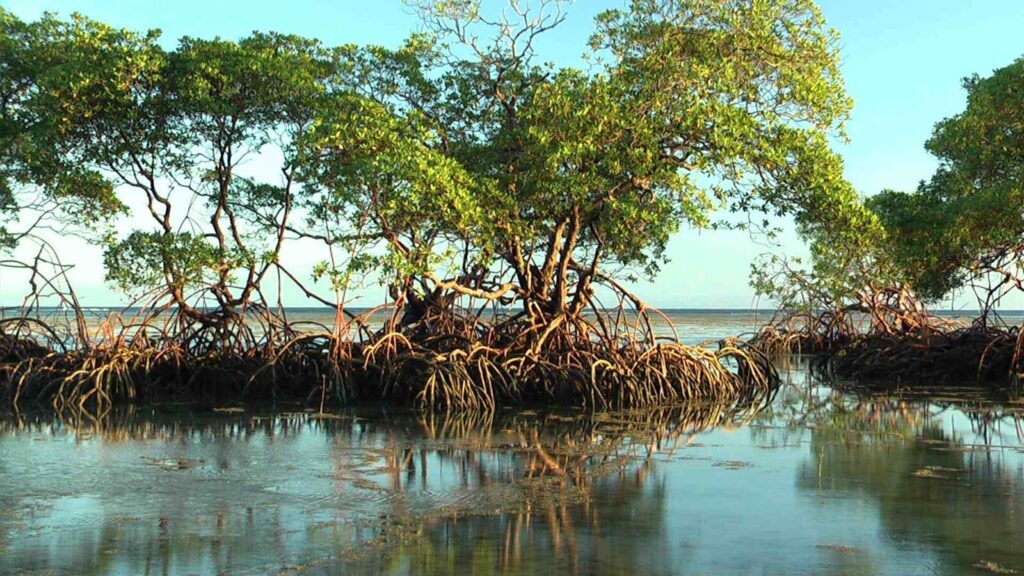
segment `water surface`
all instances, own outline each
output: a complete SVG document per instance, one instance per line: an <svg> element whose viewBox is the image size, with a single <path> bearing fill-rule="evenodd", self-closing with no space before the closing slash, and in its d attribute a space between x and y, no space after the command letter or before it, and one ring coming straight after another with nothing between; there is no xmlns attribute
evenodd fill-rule
<svg viewBox="0 0 1024 576"><path fill-rule="evenodd" d="M547 573L553 568L570 573L725 574L978 574L1024 569L1024 459L1019 404L990 401L980 396L925 400L896 396L861 396L820 387L800 373L767 405L699 405L639 413L505 412L490 416L443 417L369 410L344 412L329 418L303 413L226 413L143 411L113 415L101 422L65 421L43 414L4 417L0 437L0 573L109 574L172 574L333 573L346 569L393 574L468 573Z"/></svg>
<svg viewBox="0 0 1024 576"><path fill-rule="evenodd" d="M977 391L933 390L927 395L895 391L880 395L842 391L819 383L799 366L786 369L786 384L775 396L727 405L701 404L637 412L596 413L508 410L489 415L422 415L399 410L361 408L320 415L282 407L247 408L242 412L166 406L113 413L100 420L61 418L46 412L0 415L0 574L548 574L1024 574L1024 404ZM708 318L692 338L728 333L729 319Z"/></svg>

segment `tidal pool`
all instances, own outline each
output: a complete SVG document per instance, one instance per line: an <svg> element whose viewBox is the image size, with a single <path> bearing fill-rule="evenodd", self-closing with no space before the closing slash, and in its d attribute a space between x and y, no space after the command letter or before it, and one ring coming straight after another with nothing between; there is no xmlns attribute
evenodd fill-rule
<svg viewBox="0 0 1024 576"><path fill-rule="evenodd" d="M429 415L363 408L326 415L257 409L218 412L164 406L109 414L100 420L60 418L43 412L0 417L0 574L569 574L1024 574L1024 404L956 390L931 390L928 399L890 391L885 394L842 392L816 383L805 371L793 370L777 395L727 405L701 404L655 410L610 413L503 411L493 415Z"/></svg>

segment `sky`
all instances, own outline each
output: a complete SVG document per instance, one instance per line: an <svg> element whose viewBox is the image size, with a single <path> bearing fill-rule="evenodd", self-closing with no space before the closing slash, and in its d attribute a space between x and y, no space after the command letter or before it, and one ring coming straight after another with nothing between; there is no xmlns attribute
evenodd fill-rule
<svg viewBox="0 0 1024 576"><path fill-rule="evenodd" d="M819 0L828 23L841 34L842 73L855 106L848 127L850 143L836 146L845 160L845 176L862 194L870 195L887 188L910 190L933 172L936 164L922 146L938 120L962 111L966 102L960 79L975 73L986 75L1024 55L1024 38L1019 31L1024 19L1024 0ZM160 28L169 46L180 36L239 38L254 30L270 30L318 38L328 45L348 43L396 45L417 26L417 20L399 0L32 0L0 0L0 5L23 19L33 19L46 10L66 16L75 11L112 25L134 29ZM752 243L746 233L685 230L671 241L668 252L671 261L653 283L634 284L636 292L654 306L693 308L748 308L757 303L747 281L751 263L766 247ZM626 0L578 0L569 7L567 20L539 46L543 58L559 64L576 65L592 28L593 16L606 8L622 7ZM77 263L72 275L84 304L97 306L118 304L122 299L102 282L100 249L71 239L58 244L64 260ZM0 270L0 305L16 304L16 296L24 291L11 280L11 273ZM806 250L792 234L786 234L782 250L797 256ZM485 6L501 6L505 0L485 0ZM302 305L296 298L287 303Z"/></svg>

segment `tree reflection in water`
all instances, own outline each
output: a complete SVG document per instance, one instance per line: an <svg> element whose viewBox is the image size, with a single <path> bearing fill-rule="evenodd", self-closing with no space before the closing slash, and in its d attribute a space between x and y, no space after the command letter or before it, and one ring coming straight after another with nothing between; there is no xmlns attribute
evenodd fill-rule
<svg viewBox="0 0 1024 576"><path fill-rule="evenodd" d="M1024 459L1020 404L961 391L931 390L928 399L891 393L858 393L823 387L798 365L775 398L747 398L729 405L700 404L638 412L599 413L514 411L458 416L359 409L330 416L303 413L168 413L166 408L111 413L100 419L33 414L0 418L0 574L50 570L54 573L333 573L348 569L393 574L640 573L962 573L1024 569L1019 543L1024 537ZM858 542L842 541L843 524L863 535Z"/></svg>
<svg viewBox="0 0 1024 576"><path fill-rule="evenodd" d="M1023 406L997 403L972 390L931 390L928 397L881 394L854 396L830 390L819 407L811 433L810 451L816 457L798 470L798 486L818 498L856 495L876 504L884 533L899 547L932 549L939 557L936 573L985 573L1024 568L1024 550L1019 546L1024 536L1024 516L1018 512L1024 501L1024 434L1022 430Z"/></svg>
<svg viewBox="0 0 1024 576"><path fill-rule="evenodd" d="M329 417L304 413L257 415L124 411L94 419L82 414L61 419L49 414L16 415L0 421L0 444L5 454L0 480L18 487L2 497L0 545L6 549L0 570L54 569L77 573L224 572L331 569L340 565L409 563L412 550L426 570L439 553L425 551L443 538L456 556L480 562L481 545L453 540L461 529L495 530L494 566L497 571L536 561L543 567L556 560L577 567L602 553L594 544L577 536L579 524L598 535L602 516L634 513L637 498L654 533L662 492L645 490L655 456L712 427L742 425L767 403L767 398L747 398L731 405L699 404L656 410L594 414L516 412L456 416L352 412ZM617 561L631 562L617 550Z"/></svg>

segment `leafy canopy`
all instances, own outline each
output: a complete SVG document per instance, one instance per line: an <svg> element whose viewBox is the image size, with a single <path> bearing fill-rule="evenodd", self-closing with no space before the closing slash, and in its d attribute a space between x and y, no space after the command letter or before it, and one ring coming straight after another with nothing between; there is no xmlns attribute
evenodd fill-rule
<svg viewBox="0 0 1024 576"><path fill-rule="evenodd" d="M682 225L710 226L715 208L794 215L807 233L855 196L841 177L841 162L828 146L829 136L840 137L850 106L839 75L835 35L810 0L724 1L711 0L633 1L628 8L601 14L586 57L593 65L585 70L538 63L533 41L562 22L561 2L540 2L531 13L517 3L497 17L483 15L478 1L410 2L423 13L430 35L413 37L400 51L366 48L349 55L357 92L378 104L384 123L327 121L312 146L321 150L323 180L329 189L346 190L345 204L369 207L374 225L390 240L388 251L416 255L411 269L430 276L434 263L453 273L442 285L496 289L512 280L518 297L558 312L575 293L577 304L588 302L591 282L606 277L603 269L640 269L655 274L670 236ZM401 148L405 163L419 157L422 169L411 175L393 154ZM422 200L432 195L456 210L453 215Z"/></svg>
<svg viewBox="0 0 1024 576"><path fill-rule="evenodd" d="M103 234L108 278L125 290L162 290L179 306L188 307L193 290L227 311L250 303L270 269L284 270L280 247L293 237L319 241L328 254L313 272L343 289L352 273L378 269L399 301L453 294L521 304L530 315L577 313L592 303L595 283L613 285L626 274L658 272L668 240L682 226L707 227L716 224L716 209L765 219L792 214L805 237L837 237L870 222L846 181L828 139L841 137L851 103L840 79L837 38L811 0L632 0L626 8L601 13L586 52L587 68L561 67L542 62L535 43L564 20L563 1L511 2L500 15L486 15L476 0L408 0L424 19L426 29L395 50L372 46L327 48L308 38L259 32L240 40L182 38L171 51L159 47L159 32L121 31L77 15L65 22L50 15L27 25L3 12L3 130L0 139L5 160L0 198L21 195L29 184L80 214L109 218L130 209L147 223L116 234ZM822 249L818 260L842 269L844 253ZM273 161L274 170L245 171L245 160Z"/></svg>
<svg viewBox="0 0 1024 576"><path fill-rule="evenodd" d="M1024 58L1018 60L984 78L975 75L964 80L968 104L963 112L938 123L925 147L938 158L940 165L935 174L912 193L886 191L872 198L869 205L878 214L891 236L888 250L903 273L920 293L931 298L939 298L975 279L994 273L1001 285L1017 288L1021 277L1020 261L1024 243L1024 135Z"/></svg>

